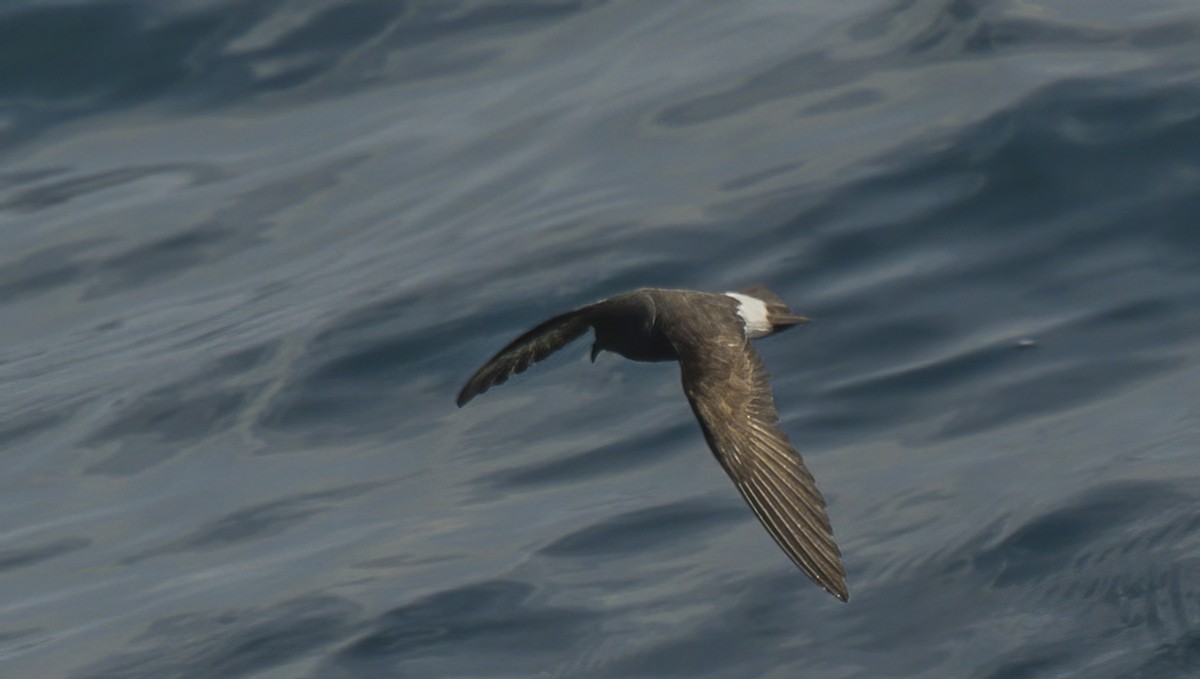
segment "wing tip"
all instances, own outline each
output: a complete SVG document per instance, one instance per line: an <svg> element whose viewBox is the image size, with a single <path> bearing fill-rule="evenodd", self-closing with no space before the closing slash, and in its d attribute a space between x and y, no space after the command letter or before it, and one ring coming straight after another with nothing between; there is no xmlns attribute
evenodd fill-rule
<svg viewBox="0 0 1200 679"><path fill-rule="evenodd" d="M849 603L850 595L848 590L843 583L839 585L835 585L836 589L828 587L823 587L825 590L843 603Z"/></svg>
<svg viewBox="0 0 1200 679"><path fill-rule="evenodd" d="M469 381L468 384L463 387L458 394L455 401L457 407L461 408L478 394L480 391L471 389L471 384Z"/></svg>
<svg viewBox="0 0 1200 679"><path fill-rule="evenodd" d="M476 397L492 388L507 381L510 375L506 374L494 375L486 375L487 370L493 366L490 362L473 375L462 388L456 398L456 404L460 408Z"/></svg>

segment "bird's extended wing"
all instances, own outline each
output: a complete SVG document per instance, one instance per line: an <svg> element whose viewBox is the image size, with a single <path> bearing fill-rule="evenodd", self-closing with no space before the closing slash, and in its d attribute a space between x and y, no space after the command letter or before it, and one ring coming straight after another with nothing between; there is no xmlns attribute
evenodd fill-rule
<svg viewBox="0 0 1200 679"><path fill-rule="evenodd" d="M756 350L743 338L720 333L701 339L696 335L676 345L681 361L683 387L711 449L763 525L792 561L820 586L844 602L849 597L840 550L834 541L823 498L807 468L779 425L768 374Z"/></svg>
<svg viewBox="0 0 1200 679"><path fill-rule="evenodd" d="M591 328L592 317L596 308L603 303L597 303L562 314L544 322L513 340L490 359L468 380L459 393L456 402L460 408L473 398L493 386L505 382L511 375L525 371L532 364L543 359L585 333Z"/></svg>

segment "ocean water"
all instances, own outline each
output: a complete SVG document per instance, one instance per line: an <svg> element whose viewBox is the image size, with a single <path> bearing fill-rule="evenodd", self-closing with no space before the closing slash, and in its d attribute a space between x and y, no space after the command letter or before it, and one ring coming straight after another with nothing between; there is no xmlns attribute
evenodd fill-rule
<svg viewBox="0 0 1200 679"><path fill-rule="evenodd" d="M1192 0L969 0L672 2L364 0L7 1L0 13L0 677L51 679L490 677L974 677L1200 677L1200 7ZM811 584L770 541L707 450L670 364L636 364L606 354L591 366L582 341L458 410L456 389L498 347L549 315L640 285L729 290L763 282L817 322L760 342L784 425L823 488L848 571L851 601L844 605Z"/></svg>

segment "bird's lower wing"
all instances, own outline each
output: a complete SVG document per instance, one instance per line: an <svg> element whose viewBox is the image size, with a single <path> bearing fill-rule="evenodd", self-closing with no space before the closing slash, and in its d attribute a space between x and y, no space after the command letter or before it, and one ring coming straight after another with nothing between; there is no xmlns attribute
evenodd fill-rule
<svg viewBox="0 0 1200 679"><path fill-rule="evenodd" d="M834 541L823 498L803 460L780 427L767 372L756 350L746 340L732 341L726 336L680 351L684 390L713 452L765 528L793 562L818 585L845 602L849 596L839 548Z"/></svg>
<svg viewBox="0 0 1200 679"><path fill-rule="evenodd" d="M456 402L461 407L473 398L493 386L505 382L511 375L525 371L532 364L543 359L590 330L592 316L597 305L594 304L551 318L515 339L491 358L468 380L459 393Z"/></svg>

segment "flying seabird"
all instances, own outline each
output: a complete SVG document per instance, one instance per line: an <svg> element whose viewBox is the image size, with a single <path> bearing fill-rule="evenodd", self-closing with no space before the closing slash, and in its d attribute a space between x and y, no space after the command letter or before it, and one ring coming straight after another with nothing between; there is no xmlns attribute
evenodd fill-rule
<svg viewBox="0 0 1200 679"><path fill-rule="evenodd" d="M792 312L778 296L760 285L738 292L721 293L645 288L623 293L551 318L512 341L489 360L468 380L456 398L459 408L479 394L521 372L592 329L596 335L591 351L592 362L601 351L610 351L636 361L677 361L681 364L682 386L711 450L766 530L794 563L818 585L844 602L849 598L840 551L834 540L823 497L801 457L780 427L766 369L749 340L764 337L810 320Z"/></svg>

